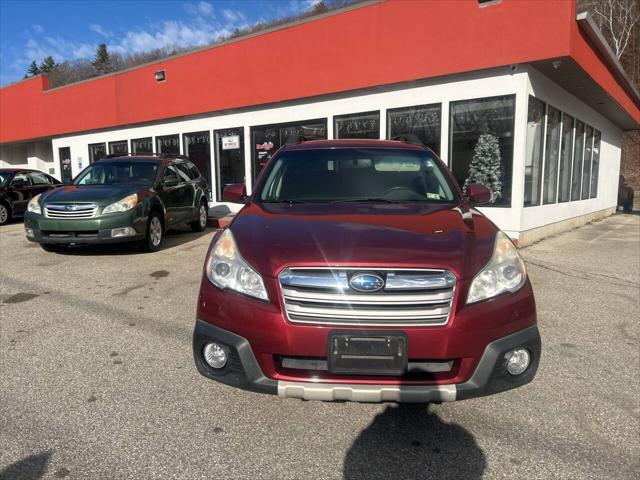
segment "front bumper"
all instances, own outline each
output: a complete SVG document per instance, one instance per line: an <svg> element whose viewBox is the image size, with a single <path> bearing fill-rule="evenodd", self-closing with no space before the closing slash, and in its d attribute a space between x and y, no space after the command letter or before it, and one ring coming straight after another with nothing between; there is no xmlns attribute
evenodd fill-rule
<svg viewBox="0 0 640 480"><path fill-rule="evenodd" d="M89 219L52 219L29 212L25 214L24 227L32 231L33 235L26 235L27 240L38 243L57 245L84 244L100 244L130 242L144 239L146 232L146 218L141 216L135 211ZM112 230L128 227L135 229L135 234L118 237L112 237Z"/></svg>
<svg viewBox="0 0 640 480"><path fill-rule="evenodd" d="M453 401L488 395L512 389L529 383L535 376L539 363L541 352L541 341L537 326L532 326L493 341L487 345L472 375L467 381L455 384L417 385L361 383L353 384L316 381L300 382L270 379L263 374L249 343L245 338L197 319L193 340L193 350L195 363L199 372L206 377L242 389L264 393L276 394L280 397L327 401L385 402L416 403ZM531 363L525 372L515 377L507 372L505 354L517 347L525 347L531 352ZM226 366L218 371L211 368L204 362L202 355L204 345L211 341L221 344L228 354L229 360Z"/></svg>

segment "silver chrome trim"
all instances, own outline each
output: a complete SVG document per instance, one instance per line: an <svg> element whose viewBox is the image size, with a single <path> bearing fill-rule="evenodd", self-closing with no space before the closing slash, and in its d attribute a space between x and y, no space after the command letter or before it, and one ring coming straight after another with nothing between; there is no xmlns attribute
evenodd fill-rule
<svg viewBox="0 0 640 480"><path fill-rule="evenodd" d="M47 204L44 206L45 218L66 219L74 219L93 218L97 214L98 206L94 204Z"/></svg>
<svg viewBox="0 0 640 480"><path fill-rule="evenodd" d="M456 400L456 386L452 384L444 385L382 385L348 384L299 382L278 381L277 389L279 398L295 398L307 400L332 401L348 401L377 403L382 402L413 402L417 403L436 402L451 402Z"/></svg>
<svg viewBox="0 0 640 480"><path fill-rule="evenodd" d="M377 326L439 326L447 323L450 315L456 282L455 276L447 270L408 268L382 268L374 267L366 268L358 267L287 267L279 275L281 295L288 320L293 323L330 325ZM375 292L359 292L349 287L349 280L351 275L370 271L385 276L385 288Z"/></svg>

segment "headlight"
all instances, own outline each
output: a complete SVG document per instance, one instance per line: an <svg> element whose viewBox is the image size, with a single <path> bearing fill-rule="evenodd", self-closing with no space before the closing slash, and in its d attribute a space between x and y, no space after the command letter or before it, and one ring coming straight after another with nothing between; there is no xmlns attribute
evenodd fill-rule
<svg viewBox="0 0 640 480"><path fill-rule="evenodd" d="M41 195L42 194L39 194L32 198L28 204L27 210L32 213L41 214L42 212L41 207L39 203L39 199Z"/></svg>
<svg viewBox="0 0 640 480"><path fill-rule="evenodd" d="M122 212L129 210L133 208L137 205L138 199L137 193L126 197L114 203L109 205L103 209L103 214L111 213Z"/></svg>
<svg viewBox="0 0 640 480"><path fill-rule="evenodd" d="M526 271L525 266L516 248L506 234L500 231L496 236L493 255L490 261L473 279L468 295L466 304L468 304L491 298L506 292L515 292L523 286L526 280Z"/></svg>
<svg viewBox="0 0 640 480"><path fill-rule="evenodd" d="M262 277L243 259L239 251L231 231L227 228L217 240L207 260L206 267L206 273L209 280L216 286L222 289L228 288L244 294L268 301L268 297Z"/></svg>

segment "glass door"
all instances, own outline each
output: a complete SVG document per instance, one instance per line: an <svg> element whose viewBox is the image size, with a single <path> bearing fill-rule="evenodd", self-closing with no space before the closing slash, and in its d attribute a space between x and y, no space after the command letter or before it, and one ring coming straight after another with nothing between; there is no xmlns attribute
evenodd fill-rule
<svg viewBox="0 0 640 480"><path fill-rule="evenodd" d="M70 147L63 147L59 149L59 161L61 176L60 180L65 184L71 184L73 176L72 173L72 163L71 158Z"/></svg>
<svg viewBox="0 0 640 480"><path fill-rule="evenodd" d="M216 151L217 166L216 170L217 180L217 190L216 194L218 202L222 200L222 193L226 185L237 183L245 183L245 161L244 138L244 129L240 127L215 131Z"/></svg>
<svg viewBox="0 0 640 480"><path fill-rule="evenodd" d="M211 160L210 137L209 131L202 131L200 132L188 133L183 135L183 139L184 153L190 160L197 167L201 174L207 181L210 189L212 185L211 178Z"/></svg>

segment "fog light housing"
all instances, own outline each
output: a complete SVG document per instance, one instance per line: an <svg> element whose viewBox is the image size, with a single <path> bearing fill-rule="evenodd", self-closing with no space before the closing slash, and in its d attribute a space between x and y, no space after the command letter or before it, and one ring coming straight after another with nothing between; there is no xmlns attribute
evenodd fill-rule
<svg viewBox="0 0 640 480"><path fill-rule="evenodd" d="M25 235L28 237L35 237L34 232L32 228L25 228Z"/></svg>
<svg viewBox="0 0 640 480"><path fill-rule="evenodd" d="M527 349L523 348L519 348L511 351L506 354L507 364L507 371L512 375L519 375L525 372L529 366L531 358L530 353Z"/></svg>
<svg viewBox="0 0 640 480"><path fill-rule="evenodd" d="M136 230L131 227L123 227L125 228L120 228L112 229L111 232L111 236L112 238L123 237L132 236L136 234Z"/></svg>
<svg viewBox="0 0 640 480"><path fill-rule="evenodd" d="M211 367L215 369L220 369L224 367L227 363L227 355L223 348L219 344L212 342L208 342L204 347L203 352L203 356L206 363Z"/></svg>

